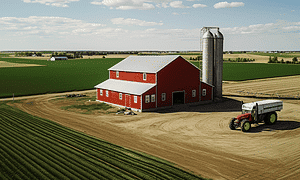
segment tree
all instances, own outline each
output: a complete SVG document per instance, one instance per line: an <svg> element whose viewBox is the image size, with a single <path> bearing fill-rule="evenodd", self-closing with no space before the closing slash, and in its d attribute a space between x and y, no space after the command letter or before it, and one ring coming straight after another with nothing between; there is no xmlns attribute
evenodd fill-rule
<svg viewBox="0 0 300 180"><path fill-rule="evenodd" d="M272 58L273 57L269 56L269 60L268 63L272 63L273 61L272 62Z"/></svg>
<svg viewBox="0 0 300 180"><path fill-rule="evenodd" d="M298 61L297 57L293 57L292 61L295 65Z"/></svg>
<svg viewBox="0 0 300 180"><path fill-rule="evenodd" d="M276 55L273 59L273 62L276 63L278 62L278 59Z"/></svg>
<svg viewBox="0 0 300 180"><path fill-rule="evenodd" d="M283 59L279 62L284 63L284 60Z"/></svg>

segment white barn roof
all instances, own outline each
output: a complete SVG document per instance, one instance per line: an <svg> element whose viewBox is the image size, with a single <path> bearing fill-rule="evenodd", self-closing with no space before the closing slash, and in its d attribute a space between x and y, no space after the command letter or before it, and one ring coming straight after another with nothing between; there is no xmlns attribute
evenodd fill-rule
<svg viewBox="0 0 300 180"><path fill-rule="evenodd" d="M137 95L141 95L148 90L155 86L157 84L144 83L127 81L111 79L109 79L95 86L95 88L106 89L113 91L117 91L119 92L133 94Z"/></svg>
<svg viewBox="0 0 300 180"><path fill-rule="evenodd" d="M119 71L136 72L142 72L155 73L159 71L167 65L179 57L179 55L166 55L164 56L130 56L115 65L108 69L109 70Z"/></svg>

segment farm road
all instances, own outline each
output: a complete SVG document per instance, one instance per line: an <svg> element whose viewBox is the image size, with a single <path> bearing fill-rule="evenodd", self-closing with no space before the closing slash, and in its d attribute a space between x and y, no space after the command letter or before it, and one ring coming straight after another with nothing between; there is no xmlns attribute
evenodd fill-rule
<svg viewBox="0 0 300 180"><path fill-rule="evenodd" d="M279 124L285 127L259 125L256 129L254 126L250 133L243 133L239 130L231 131L228 127L228 122L231 117L236 116L241 113L236 111L230 112L216 112L202 113L198 111L191 112L157 113L140 113L136 116L127 116L111 114L95 115L78 114L78 113L62 110L50 100L59 95L64 95L67 93L55 94L39 95L32 98L29 97L21 103L15 103L13 105L28 113L45 118L74 129L124 147L140 151L168 160L205 177L216 179L299 179L300 175L300 145L299 141L300 135L300 116L299 112L300 106L300 102L294 100L292 104L288 101L284 102L284 109L278 113ZM234 98L240 101L248 102L255 101L255 99L243 98ZM85 93L96 92L93 90L88 91L74 92L71 93ZM207 108L212 105L199 105L199 108Z"/></svg>

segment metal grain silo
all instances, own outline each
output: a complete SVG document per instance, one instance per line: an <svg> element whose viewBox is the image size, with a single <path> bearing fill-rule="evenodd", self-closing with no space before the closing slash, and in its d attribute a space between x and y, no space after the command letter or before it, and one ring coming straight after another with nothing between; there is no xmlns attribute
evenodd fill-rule
<svg viewBox="0 0 300 180"><path fill-rule="evenodd" d="M214 37L212 33L208 30L204 33L202 40L203 38L203 48L202 73L202 78L203 82L213 85L213 75L214 51Z"/></svg>
<svg viewBox="0 0 300 180"><path fill-rule="evenodd" d="M215 86L214 91L214 96L218 98L222 98L222 87L223 69L223 37L222 33L218 29L216 33L214 35L214 76L213 85Z"/></svg>

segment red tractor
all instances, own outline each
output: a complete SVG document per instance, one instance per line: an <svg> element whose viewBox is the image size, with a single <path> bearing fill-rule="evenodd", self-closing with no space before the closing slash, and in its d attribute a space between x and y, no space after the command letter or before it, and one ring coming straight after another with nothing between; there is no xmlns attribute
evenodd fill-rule
<svg viewBox="0 0 300 180"><path fill-rule="evenodd" d="M277 115L276 111L280 111L283 107L283 102L279 100L265 100L263 101L259 101L252 103L247 103L242 105L242 114L237 116L236 118L232 118L229 123L229 127L231 130L235 130L236 128L241 127L242 132L248 132L251 128L251 124L257 124L263 121L264 121L265 124L275 124L277 121Z"/></svg>

